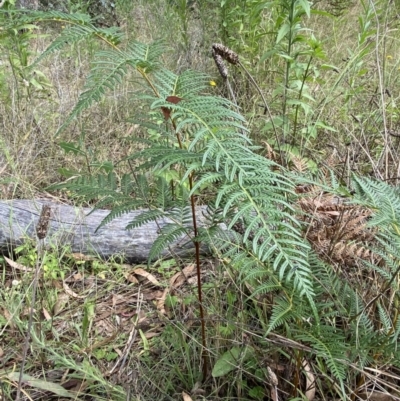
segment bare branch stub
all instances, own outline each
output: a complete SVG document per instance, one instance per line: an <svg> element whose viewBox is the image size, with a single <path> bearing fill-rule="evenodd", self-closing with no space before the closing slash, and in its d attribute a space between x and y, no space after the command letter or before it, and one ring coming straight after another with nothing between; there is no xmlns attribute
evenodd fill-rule
<svg viewBox="0 0 400 401"><path fill-rule="evenodd" d="M36 232L37 236L40 240L45 238L47 234L48 230L48 227L51 214L51 207L48 205L43 205L42 208L38 223L36 227Z"/></svg>

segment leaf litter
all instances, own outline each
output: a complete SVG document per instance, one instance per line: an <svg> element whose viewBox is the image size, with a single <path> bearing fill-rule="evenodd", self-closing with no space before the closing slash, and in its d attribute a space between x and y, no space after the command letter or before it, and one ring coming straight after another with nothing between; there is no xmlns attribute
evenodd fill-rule
<svg viewBox="0 0 400 401"><path fill-rule="evenodd" d="M43 298L38 301L34 312L42 331L41 337L46 339L45 343L31 346L61 347L62 351L66 349L63 345L73 343L78 352L74 355L71 349L68 358L78 365L82 362L81 352L90 358L104 377L114 383L123 383L126 379L124 371L129 361L135 353L144 352L144 348L150 349L149 340L161 334L168 319L169 309L166 303L168 295L173 296L180 287L188 286L190 291L197 282L195 265L191 263L179 270L175 265L176 272L166 279L162 273L154 272L146 266L122 265L124 271L116 278L114 273L110 279L104 279L77 266L79 270L74 272L63 280L46 280L41 276L39 292ZM41 349L44 361L30 360L29 355L24 384L24 400L77 399L84 394L89 385L84 378L77 380L78 370L59 367L52 357L46 356L46 349ZM4 323L2 330L3 338L14 336L14 341L10 341L2 347L2 352L5 357L0 372L0 379L6 379L15 387L18 382L18 368L22 350L18 348L23 342L23 336L15 330L20 323L26 324L28 315L22 301L18 308L11 310L4 304L0 309L0 318ZM22 284L20 288L13 288L10 284L10 291L21 296L30 297L30 292L22 290L31 280L32 269L6 258L7 265L12 269L6 269L7 278L19 278ZM72 255L73 260L92 262L94 258L84 258ZM87 333L76 333L86 327ZM88 313L92 304L93 313ZM87 342L79 341L85 338ZM18 341L15 337L18 333Z"/></svg>

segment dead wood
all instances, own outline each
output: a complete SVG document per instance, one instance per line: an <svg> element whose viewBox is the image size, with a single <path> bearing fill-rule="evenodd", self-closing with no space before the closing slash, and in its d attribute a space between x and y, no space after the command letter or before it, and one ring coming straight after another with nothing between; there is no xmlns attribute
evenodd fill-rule
<svg viewBox="0 0 400 401"><path fill-rule="evenodd" d="M36 228L41 211L43 205L49 205L51 209L51 216L49 230L45 240L46 244L61 247L69 246L72 252L77 252L87 255L94 255L107 259L114 255L121 255L126 261L140 262L148 259L151 246L158 236L159 229L171 222L167 219L158 219L157 223L151 222L135 229L125 230L126 226L143 210L133 211L114 220L96 231L103 219L109 214L110 210L95 210L56 203L55 201L40 200L20 200L0 201L0 251L9 253L13 247L20 245L30 239L36 240ZM164 250L163 256L178 255L184 258L194 253L194 247L189 238L185 237L176 242L168 249ZM204 225L206 220L204 216L205 207L198 207L196 211L198 224ZM202 248L202 254L207 253L208 249Z"/></svg>

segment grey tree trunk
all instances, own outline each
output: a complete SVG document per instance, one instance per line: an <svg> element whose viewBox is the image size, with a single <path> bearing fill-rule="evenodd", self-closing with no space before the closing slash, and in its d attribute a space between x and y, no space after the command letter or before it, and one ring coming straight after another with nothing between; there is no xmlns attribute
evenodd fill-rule
<svg viewBox="0 0 400 401"><path fill-rule="evenodd" d="M126 260L132 262L140 262L148 259L150 248L157 237L159 229L171 221L167 219L159 219L157 223L152 222L131 230L125 229L129 222L142 211L134 211L114 220L96 231L101 222L108 214L109 210L93 210L89 208L82 208L50 202L46 200L12 200L10 201L0 201L0 249L4 252L10 252L12 248L21 244L30 239L37 240L36 233L36 228L41 211L43 205L49 205L51 209L51 216L48 233L45 239L46 244L61 247L69 246L73 252L78 252L88 255L94 255L103 258L109 258L114 255L120 255ZM177 255L181 256L188 256L194 253L194 246L187 236L178 241L163 252L163 256ZM205 224L205 218L203 214L205 207L199 207L196 211L198 221L200 226ZM206 254L209 250L203 248L201 252Z"/></svg>

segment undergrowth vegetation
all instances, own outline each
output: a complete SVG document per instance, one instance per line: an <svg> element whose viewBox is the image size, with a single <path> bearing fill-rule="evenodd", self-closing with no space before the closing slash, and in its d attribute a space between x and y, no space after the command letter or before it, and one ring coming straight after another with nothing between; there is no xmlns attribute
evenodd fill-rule
<svg viewBox="0 0 400 401"><path fill-rule="evenodd" d="M2 399L48 399L139 400L169 399L312 400L400 400L400 367L399 336L400 210L398 141L397 76L399 70L396 4L390 10L380 1L367 2L287 0L272 2L253 0L139 2L133 6L122 0L115 4L119 26L99 26L81 3L74 3L74 14L57 11L22 11L6 0L0 9L0 87L2 124L0 167L3 198L30 197L44 191L73 204L110 210L99 229L133 210L144 209L126 228L135 229L149 222L164 221L150 250L147 264L131 266L117 260L102 261L46 242L48 217L39 220L38 240L26 243L2 258L0 373ZM182 259L176 254L177 241L192 244L194 259ZM168 249L172 258L161 258Z"/></svg>

